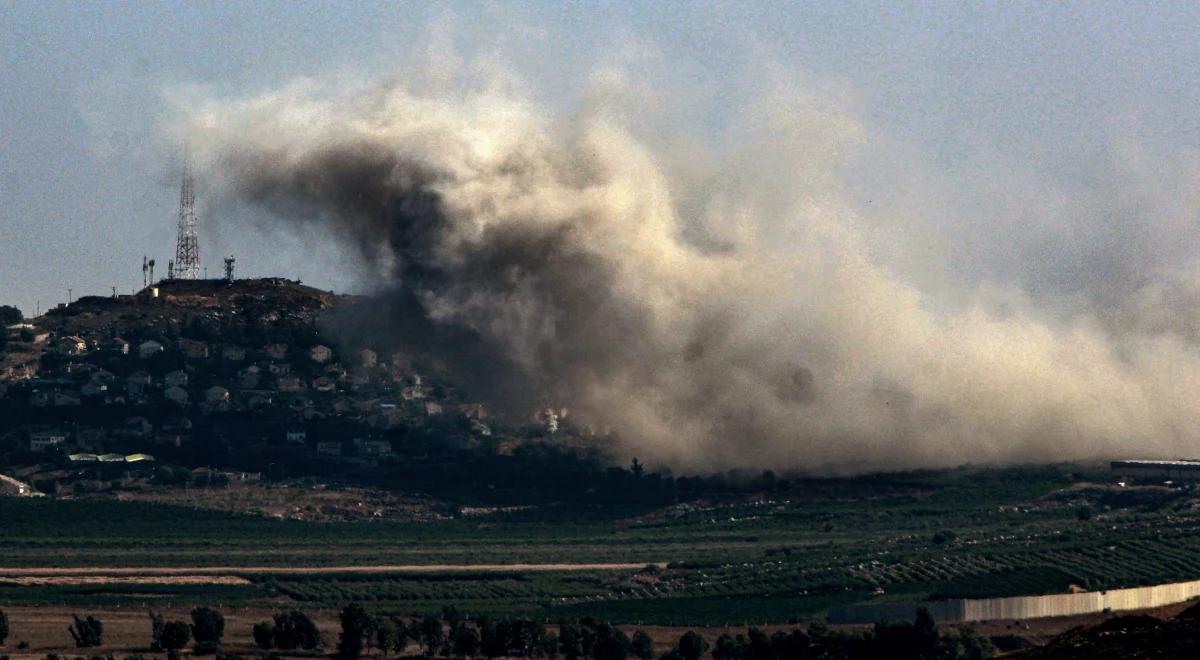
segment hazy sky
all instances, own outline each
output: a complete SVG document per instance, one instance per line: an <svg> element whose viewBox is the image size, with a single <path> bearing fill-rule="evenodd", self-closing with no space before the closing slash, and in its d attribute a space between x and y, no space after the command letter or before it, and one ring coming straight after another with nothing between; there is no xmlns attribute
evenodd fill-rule
<svg viewBox="0 0 1200 660"><path fill-rule="evenodd" d="M656 67L671 80L680 130L701 136L734 106L724 99L756 94L744 81L759 62L778 62L817 87L842 95L851 111L870 127L869 146L848 182L879 224L874 239L892 267L929 289L942 282L998 281L1038 295L1103 297L1107 286L1137 286L1139 271L1194 259L1195 206L1173 200L1196 195L1196 152L1200 139L1200 5L1191 2L1041 3L466 3L97 3L0 0L0 303L16 303L28 314L64 300L69 286L77 296L139 287L142 254L157 257L162 273L173 251L177 180L175 152L160 128L171 107L198 89L206 95L249 96L285 86L298 77L400 77L451 52L476 61L493 56L529 81L541 103L570 110L586 92L592 71L612 63ZM291 276L333 288L351 285L335 266L339 254L304 241L212 223L201 198L201 251L210 273L218 272L220 255L236 252L242 274ZM915 214L925 218L911 227L904 219Z"/></svg>

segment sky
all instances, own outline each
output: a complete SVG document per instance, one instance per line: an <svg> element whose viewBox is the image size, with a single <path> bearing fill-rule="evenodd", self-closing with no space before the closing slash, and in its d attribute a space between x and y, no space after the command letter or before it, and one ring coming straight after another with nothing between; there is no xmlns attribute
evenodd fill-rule
<svg viewBox="0 0 1200 660"><path fill-rule="evenodd" d="M1200 140L1200 8L1194 3L924 3L720 3L634 2L596 3L28 2L0 0L0 302L19 305L28 315L74 296L138 288L142 255L157 257L162 272L173 251L179 147L163 127L178 106L200 96L243 97L283 87L295 79L427 75L441 57L500 61L532 84L539 103L570 113L587 94L596 70L614 63L654 68L670 81L672 115L682 132L703 136L737 110L733 100L753 95L750 70L768 62L839 98L869 129L870 146L846 182L868 208L904 209L877 213L875 240L893 268L931 290L948 282L996 282L1070 306L1075 297L1108 295L1088 282L1135 282L1144 268L1190 259L1193 217L1170 201L1176 186L1195 186L1177 166L1190 167ZM220 223L201 192L201 256L213 275L226 253L235 253L241 274L290 276L331 288L353 288L356 281L337 266L345 256L305 237ZM1157 189L1143 198L1116 194L1127 186ZM919 224L896 219L904 214L924 217ZM1139 212L1172 219L1144 222Z"/></svg>
<svg viewBox="0 0 1200 660"><path fill-rule="evenodd" d="M444 358L502 393L528 395L515 406L571 405L574 421L626 444L627 453L682 467L793 465L834 471L1137 455L1195 456L1200 423L1200 112L1200 4L1177 2L923 2L71 3L0 0L0 301L33 313L77 296L137 289L143 255L156 259L160 276L173 253L181 158L186 141L196 165L201 261L215 277L225 254L236 255L239 276L283 276L337 291L377 292L392 302L360 330L444 339Z"/></svg>

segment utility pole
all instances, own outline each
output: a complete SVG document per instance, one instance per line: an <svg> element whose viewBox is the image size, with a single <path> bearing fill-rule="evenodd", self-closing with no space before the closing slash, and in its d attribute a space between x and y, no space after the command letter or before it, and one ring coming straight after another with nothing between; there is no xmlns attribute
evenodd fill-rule
<svg viewBox="0 0 1200 660"><path fill-rule="evenodd" d="M68 288L68 304L71 304L73 301L73 290L72 288Z"/></svg>

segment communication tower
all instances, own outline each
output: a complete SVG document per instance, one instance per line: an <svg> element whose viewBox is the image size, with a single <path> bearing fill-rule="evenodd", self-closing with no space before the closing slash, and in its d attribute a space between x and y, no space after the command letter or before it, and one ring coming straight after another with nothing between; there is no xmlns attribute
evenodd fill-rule
<svg viewBox="0 0 1200 660"><path fill-rule="evenodd" d="M173 276L180 279L197 279L201 272L197 228L197 218L195 210L194 180L191 168L190 156L185 154L182 178L180 204L178 219L178 233Z"/></svg>

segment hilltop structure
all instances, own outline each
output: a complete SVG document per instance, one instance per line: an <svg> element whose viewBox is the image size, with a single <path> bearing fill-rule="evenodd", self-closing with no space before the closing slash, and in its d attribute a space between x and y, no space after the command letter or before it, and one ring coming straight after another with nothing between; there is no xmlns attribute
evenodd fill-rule
<svg viewBox="0 0 1200 660"><path fill-rule="evenodd" d="M195 210L194 179L191 168L190 157L185 156L182 176L180 206L178 216L178 229L176 255L170 270L170 277L178 279L198 279L201 271L197 227L197 216Z"/></svg>

